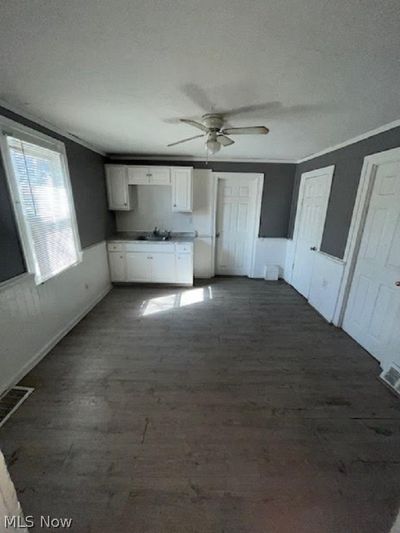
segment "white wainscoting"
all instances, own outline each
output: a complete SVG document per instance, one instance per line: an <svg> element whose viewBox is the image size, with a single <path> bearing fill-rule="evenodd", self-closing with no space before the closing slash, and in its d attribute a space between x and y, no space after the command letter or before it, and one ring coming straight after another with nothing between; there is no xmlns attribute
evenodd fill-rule
<svg viewBox="0 0 400 533"><path fill-rule="evenodd" d="M287 238L258 238L256 242L256 251L253 269L251 277L254 278L264 278L265 265L278 265L280 273L278 277L282 278L284 274L286 255Z"/></svg>
<svg viewBox="0 0 400 533"><path fill-rule="evenodd" d="M0 516L1 520L0 531L4 532L8 531L11 532L28 533L28 529L22 526L23 522L23 513L17 497L14 485L9 475L4 457L0 450ZM7 527L4 521L6 516L19 518L22 527L14 527L13 526Z"/></svg>
<svg viewBox="0 0 400 533"><path fill-rule="evenodd" d="M40 285L36 285L32 275L27 274L0 285L0 328L1 332L0 365L0 393L16 383L47 354L56 343L97 303L104 297L111 287L105 241L83 250L82 262Z"/></svg>
<svg viewBox="0 0 400 533"><path fill-rule="evenodd" d="M309 303L329 322L333 321L338 300L339 292L343 275L345 263L341 260L327 254L320 252L316 253L309 298Z"/></svg>

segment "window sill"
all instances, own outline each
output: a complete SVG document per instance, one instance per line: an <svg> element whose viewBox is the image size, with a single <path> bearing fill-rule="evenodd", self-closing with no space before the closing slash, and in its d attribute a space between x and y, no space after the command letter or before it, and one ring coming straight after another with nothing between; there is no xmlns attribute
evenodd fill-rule
<svg viewBox="0 0 400 533"><path fill-rule="evenodd" d="M53 280L58 278L59 276L64 274L71 269L75 268L81 264L83 260L82 256L82 252L79 252L79 254L78 261L66 267L52 276L44 280L38 279L35 275L35 283L37 286L46 284L47 283Z"/></svg>

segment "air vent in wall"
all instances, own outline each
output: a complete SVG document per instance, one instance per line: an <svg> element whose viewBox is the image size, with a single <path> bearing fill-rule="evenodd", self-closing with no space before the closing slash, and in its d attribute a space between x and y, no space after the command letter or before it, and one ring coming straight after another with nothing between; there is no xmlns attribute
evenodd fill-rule
<svg viewBox="0 0 400 533"><path fill-rule="evenodd" d="M29 396L33 392L34 388L17 386L11 389L4 394L0 398L0 427L4 425L5 423L10 417L18 408Z"/></svg>
<svg viewBox="0 0 400 533"><path fill-rule="evenodd" d="M380 376L382 380L399 394L400 394L400 367L394 364L393 364L386 370L384 370Z"/></svg>

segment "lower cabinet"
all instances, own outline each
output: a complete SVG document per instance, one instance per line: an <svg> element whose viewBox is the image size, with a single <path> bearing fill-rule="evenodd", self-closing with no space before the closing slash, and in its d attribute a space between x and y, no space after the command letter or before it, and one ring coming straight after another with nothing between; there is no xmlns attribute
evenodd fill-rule
<svg viewBox="0 0 400 533"><path fill-rule="evenodd" d="M175 265L175 253L153 253L151 262L151 281L155 282L164 283L175 283L177 279Z"/></svg>
<svg viewBox="0 0 400 533"><path fill-rule="evenodd" d="M176 275L180 282L184 284L193 284L193 255L188 253L178 253L176 256Z"/></svg>
<svg viewBox="0 0 400 533"><path fill-rule="evenodd" d="M193 247L192 243L178 244L169 243L164 246L165 250L162 251L164 245L147 245L142 243L135 245L134 243L124 244L120 242L110 242L108 245L108 253L111 277L111 281L117 282L170 283L189 285L193 285Z"/></svg>
<svg viewBox="0 0 400 533"><path fill-rule="evenodd" d="M140 252L126 252L126 281L134 280L137 281L147 282L151 281L151 263L152 259L150 255L146 253Z"/></svg>
<svg viewBox="0 0 400 533"><path fill-rule="evenodd" d="M111 280L117 282L121 282L126 280L126 266L125 253L121 252L109 251L108 255L109 259L110 272L111 276Z"/></svg>

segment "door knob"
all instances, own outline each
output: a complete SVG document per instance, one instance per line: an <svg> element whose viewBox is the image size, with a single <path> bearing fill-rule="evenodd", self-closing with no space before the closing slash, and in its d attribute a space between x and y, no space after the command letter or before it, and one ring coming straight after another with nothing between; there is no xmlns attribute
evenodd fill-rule
<svg viewBox="0 0 400 533"><path fill-rule="evenodd" d="M395 284L395 286L400 287L400 281L396 281Z"/></svg>
<svg viewBox="0 0 400 533"><path fill-rule="evenodd" d="M310 248L311 251L316 251L317 249L317 247L315 246L313 246L311 247Z"/></svg>
<svg viewBox="0 0 400 533"><path fill-rule="evenodd" d="M216 238L219 238L220 236L220 232L217 232L216 234Z"/></svg>

